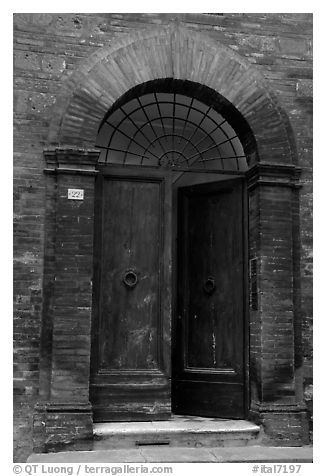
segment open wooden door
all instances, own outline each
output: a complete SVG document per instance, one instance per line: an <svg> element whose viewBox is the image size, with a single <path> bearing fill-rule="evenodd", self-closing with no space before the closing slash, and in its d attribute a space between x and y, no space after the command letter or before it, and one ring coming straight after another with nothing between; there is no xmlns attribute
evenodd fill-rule
<svg viewBox="0 0 326 476"><path fill-rule="evenodd" d="M246 253L246 227L244 219L246 215L246 202L243 179L237 178L214 183L196 185L180 188L178 194L178 222L177 311L175 326L173 369L173 411L178 414L182 414L229 418L244 418L246 413L245 376Z"/></svg>

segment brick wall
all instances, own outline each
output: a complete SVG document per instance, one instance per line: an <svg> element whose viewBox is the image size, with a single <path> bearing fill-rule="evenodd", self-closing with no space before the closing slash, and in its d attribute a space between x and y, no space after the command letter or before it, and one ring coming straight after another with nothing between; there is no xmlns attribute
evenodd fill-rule
<svg viewBox="0 0 326 476"><path fill-rule="evenodd" d="M297 251L301 257L300 279L297 283L297 304L301 309L302 326L298 334L302 346L303 366L297 358L297 372L302 372L305 384L303 391L310 406L312 375L312 202L312 14L227 14L219 15L185 14L24 14L14 14L14 262L14 340L15 442L15 459L22 462L32 451L31 429L33 408L38 394L39 378L39 355L40 325L42 309L44 228L45 210L45 183L43 150L48 144L48 137L54 105L62 90L65 81L94 51L136 31L176 21L190 29L203 32L235 51L256 67L269 83L272 95L276 97L289 118L294 134L298 156L298 164L302 169L302 188L299 194L300 224L300 240Z"/></svg>

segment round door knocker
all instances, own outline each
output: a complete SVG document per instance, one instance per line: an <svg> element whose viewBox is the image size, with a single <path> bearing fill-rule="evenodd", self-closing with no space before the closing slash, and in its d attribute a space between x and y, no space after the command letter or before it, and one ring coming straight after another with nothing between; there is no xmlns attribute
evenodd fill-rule
<svg viewBox="0 0 326 476"><path fill-rule="evenodd" d="M215 280L213 277L208 277L203 286L203 288L206 294L211 295L215 290L216 289Z"/></svg>
<svg viewBox="0 0 326 476"><path fill-rule="evenodd" d="M129 288L134 288L136 285L138 281L138 278L136 273L132 270L126 270L123 279L124 284Z"/></svg>

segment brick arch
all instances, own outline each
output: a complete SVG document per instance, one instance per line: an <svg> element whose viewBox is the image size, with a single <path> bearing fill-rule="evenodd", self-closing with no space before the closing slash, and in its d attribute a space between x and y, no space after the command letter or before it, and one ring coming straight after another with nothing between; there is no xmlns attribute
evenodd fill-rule
<svg viewBox="0 0 326 476"><path fill-rule="evenodd" d="M219 43L207 35L193 31L175 24L169 26L139 31L119 39L113 45L100 48L85 61L64 84L54 108L48 139L49 145L84 147L93 147L101 121L107 112L117 100L129 90L140 84L163 78L171 78L185 80L204 85L215 91L233 105L247 122L254 135L257 146L257 161L288 164L296 162L295 146L288 118L277 102L266 81L256 68L231 49Z"/></svg>

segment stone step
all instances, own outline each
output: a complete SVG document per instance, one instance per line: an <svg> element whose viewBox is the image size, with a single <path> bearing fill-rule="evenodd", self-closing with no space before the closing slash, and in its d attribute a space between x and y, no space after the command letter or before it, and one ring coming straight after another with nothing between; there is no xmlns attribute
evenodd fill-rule
<svg viewBox="0 0 326 476"><path fill-rule="evenodd" d="M211 418L189 417L180 417L165 421L137 422L126 422L96 423L93 430L94 436L93 450L99 450L153 446L160 447L214 447L237 446L246 446L252 444L257 444L260 430L260 427L250 422L243 420L226 420Z"/></svg>

